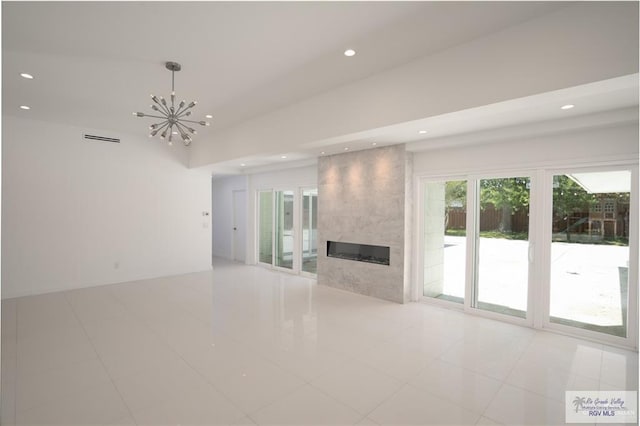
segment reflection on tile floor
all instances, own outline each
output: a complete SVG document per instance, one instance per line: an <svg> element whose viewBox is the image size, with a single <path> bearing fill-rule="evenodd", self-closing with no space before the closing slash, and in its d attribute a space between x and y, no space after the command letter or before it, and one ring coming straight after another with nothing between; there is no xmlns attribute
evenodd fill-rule
<svg viewBox="0 0 640 426"><path fill-rule="evenodd" d="M638 353L632 352L419 304L400 305L323 287L307 278L216 260L214 271L6 300L2 302L2 398L1 424L128 425L187 425L316 424L320 425L481 424L564 424L564 390L638 390Z"/></svg>

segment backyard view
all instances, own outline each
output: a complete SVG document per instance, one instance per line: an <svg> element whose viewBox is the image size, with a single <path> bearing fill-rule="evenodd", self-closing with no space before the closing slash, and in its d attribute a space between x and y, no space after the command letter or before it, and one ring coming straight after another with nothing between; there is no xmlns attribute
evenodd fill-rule
<svg viewBox="0 0 640 426"><path fill-rule="evenodd" d="M553 214L550 280L550 321L620 336L626 336L627 300L630 172L622 171L553 176ZM479 180L477 221L479 225L474 304L477 308L522 317L526 316L527 304L529 256L528 250L530 186L529 179L524 177ZM460 302L465 298L465 264L467 253L466 225L467 221L467 180L428 183L425 187L425 296ZM443 247L438 255L437 246Z"/></svg>

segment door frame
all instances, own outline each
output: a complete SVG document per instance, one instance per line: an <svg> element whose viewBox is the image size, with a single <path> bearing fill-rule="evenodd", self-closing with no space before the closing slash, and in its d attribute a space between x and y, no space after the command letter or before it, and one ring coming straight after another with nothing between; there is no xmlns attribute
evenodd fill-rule
<svg viewBox="0 0 640 426"><path fill-rule="evenodd" d="M300 269L299 274L310 278L316 278L317 274L315 273L307 272L302 269L303 259L303 255L302 251L303 247L303 224L304 222L302 216L304 213L303 205L304 191L309 190L316 190L316 197L318 197L318 190L317 186L305 186L298 188L299 194L299 200L300 204L299 209L299 227L300 231L298 241L299 239L299 250L298 252ZM318 250L320 249L318 246Z"/></svg>
<svg viewBox="0 0 640 426"><path fill-rule="evenodd" d="M236 244L236 229L238 225L236 222L236 215L237 211L236 200L236 195L244 192L244 203L245 207L244 212L245 216L243 225L245 234L244 243L245 248L244 253L244 259L243 263L246 263L247 259L247 250L246 237L248 218L248 211L247 207L248 203L247 196L247 191L244 189L239 190L235 188L232 192L232 218L231 241L231 246L232 250L231 257L233 261L241 261L236 259L236 254L237 249Z"/></svg>

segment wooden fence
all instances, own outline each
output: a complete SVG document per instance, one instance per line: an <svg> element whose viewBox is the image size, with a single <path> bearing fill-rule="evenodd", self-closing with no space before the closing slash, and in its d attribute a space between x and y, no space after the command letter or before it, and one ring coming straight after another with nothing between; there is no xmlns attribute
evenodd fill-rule
<svg viewBox="0 0 640 426"><path fill-rule="evenodd" d="M502 209L496 209L490 205L481 210L480 218L480 231L485 231L498 230L502 221ZM451 208L448 212L448 216L447 229L465 229L466 225L466 209L462 208ZM511 218L511 231L516 232L528 232L529 226L529 216L527 211L517 211L512 213Z"/></svg>

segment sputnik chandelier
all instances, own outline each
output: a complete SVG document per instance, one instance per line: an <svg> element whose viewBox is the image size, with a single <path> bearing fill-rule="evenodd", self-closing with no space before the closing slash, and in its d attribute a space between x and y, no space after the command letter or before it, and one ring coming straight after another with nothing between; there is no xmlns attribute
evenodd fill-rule
<svg viewBox="0 0 640 426"><path fill-rule="evenodd" d="M172 88L169 105L166 99L161 96L159 98L152 94L151 97L155 104L150 107L160 115L147 114L140 112L134 112L133 115L139 117L148 117L163 120L158 123L153 124L149 126L150 132L149 137L153 137L159 134L160 138L165 139L168 135L168 144L172 145L172 136L179 133L185 146L189 146L192 141L191 134L197 134L196 130L184 123L198 124L204 126L209 126L210 123L203 121L196 121L185 119L192 114L191 109L198 103L194 100L188 104L183 100L176 107L175 101L174 77L176 72L181 70L181 64L174 62L166 62L165 67L172 72Z"/></svg>

